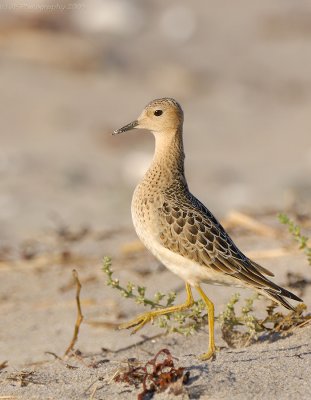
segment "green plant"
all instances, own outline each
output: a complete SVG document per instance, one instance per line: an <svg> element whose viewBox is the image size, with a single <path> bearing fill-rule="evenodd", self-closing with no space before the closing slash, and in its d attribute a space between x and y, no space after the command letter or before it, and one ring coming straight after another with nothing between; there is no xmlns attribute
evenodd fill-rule
<svg viewBox="0 0 311 400"><path fill-rule="evenodd" d="M232 296L225 309L217 318L221 325L222 337L230 347L239 347L249 345L258 339L258 334L262 332L264 328L261 323L261 321L252 314L254 302L258 298L259 294L256 294L250 298L245 299L245 303L241 310L241 314L238 316L234 308L239 301L241 295L237 293ZM237 329L243 327L243 330Z"/></svg>
<svg viewBox="0 0 311 400"><path fill-rule="evenodd" d="M132 299L138 304L146 306L150 306L151 309L162 308L171 306L174 302L176 297L176 293L172 292L165 294L160 292L156 292L153 299L146 298L146 287L142 286L138 286L130 282L127 283L126 286L121 286L119 280L113 278L113 272L111 268L112 261L110 257L104 257L102 270L106 274L107 278L107 285L120 291L120 292L123 297Z"/></svg>
<svg viewBox="0 0 311 400"><path fill-rule="evenodd" d="M303 250L307 256L308 262L311 266L311 248L308 244L309 238L301 233L301 227L298 225L285 214L281 213L277 215L280 222L288 227L288 230L292 235L299 245L299 249Z"/></svg>
<svg viewBox="0 0 311 400"><path fill-rule="evenodd" d="M130 282L127 283L126 286L122 286L118 279L113 278L113 272L111 268L111 258L105 257L103 261L103 271L107 277L107 285L115 289L119 290L123 297L132 299L137 303L154 309L165 308L173 305L176 297L176 292L170 292L166 294L160 292L156 292L153 298L146 297L146 287L136 285ZM205 306L202 300L197 300L192 307L187 310L181 312L177 312L157 318L153 321L157 326L163 329L167 332L176 332L185 335L190 335L199 329L207 320L207 316L205 312Z"/></svg>

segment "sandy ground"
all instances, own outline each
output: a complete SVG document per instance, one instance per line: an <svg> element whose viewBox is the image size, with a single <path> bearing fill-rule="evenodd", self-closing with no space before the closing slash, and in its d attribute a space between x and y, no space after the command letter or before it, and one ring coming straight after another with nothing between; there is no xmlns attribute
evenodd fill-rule
<svg viewBox="0 0 311 400"><path fill-rule="evenodd" d="M175 363L190 370L190 381L183 396L195 399L245 399L310 399L310 327L297 329L288 337L275 337L273 342L263 339L248 348L229 349L216 323L217 344L222 348L214 362L202 363L195 357L206 349L207 334L204 330L188 338L177 335L159 336L159 328L149 326L135 336L112 327L141 311L140 307L105 285L106 278L101 270L101 259L107 255L112 256L114 273L123 282L131 281L148 287L148 292L178 290L178 301L183 299L182 282L167 271L145 251L137 248L129 211L132 191L151 159L153 150L152 136L139 132L112 138L111 131L136 118L146 103L155 97L172 96L182 103L185 113L186 172L191 190L224 221L231 210L253 213L256 219L277 231L277 235L266 236L245 228L232 230L233 237L241 248L275 273L275 282L288 285L287 272L300 273L310 282L310 269L303 254L297 251L276 219L276 212L291 209L310 216L311 205L311 122L310 118L311 98L310 4L306 1L265 0L255 4L245 0L230 2L194 0L190 6L188 1L95 1L64 3L77 5L62 11L41 9L31 1L17 9L0 4L0 303L0 364L7 360L8 366L0 370L0 398L36 399L135 398L138 390L113 383L111 378L122 362L133 356L144 362L165 346L180 360ZM76 308L72 268L78 271L82 285L81 299L84 319L76 346L81 351L82 359L56 360L50 352L62 357L72 337ZM237 288L206 287L219 315ZM267 303L261 299L256 305L256 315L263 317ZM303 294L304 301L310 308L311 290L308 283ZM67 237L65 226L78 237ZM249 291L241 291L242 298L251 295ZM304 232L310 233L310 226L305 222ZM55 3L41 0L42 7ZM21 380L22 373L33 378Z"/></svg>
<svg viewBox="0 0 311 400"><path fill-rule="evenodd" d="M205 338L200 335L183 343L167 339L157 344L143 346L141 350L135 349L126 352L126 357L140 355L141 361L146 361L151 357L146 357L146 353L149 349L153 352L163 345L171 349L186 346L192 350L181 356L175 364L185 366L190 372L190 381L182 398L201 399L274 399L279 398L290 399L294 398L309 399L311 394L309 381L310 373L310 343L308 339L311 333L310 327L303 332L299 332L293 337L274 343L254 345L251 349L227 351L221 352L215 362L205 364L199 363L193 353L201 345L205 344ZM111 378L120 365L120 360L125 354L120 352L117 356L104 354L90 359L102 362L98 368L91 367L79 364L77 369L70 369L61 361L52 361L40 367L28 369L34 371L33 378L37 383L20 388L16 382L11 382L0 390L5 394L15 394L16 398L35 399L88 399L96 387L95 399L118 398L122 399L133 398L141 389L136 390L124 384L118 384L111 382ZM155 395L156 398L177 398L166 394ZM13 373L5 373L5 377L9 376L14 377ZM72 361L70 365L77 366Z"/></svg>
<svg viewBox="0 0 311 400"><path fill-rule="evenodd" d="M114 330L117 324L137 314L142 308L105 284L106 277L102 271L100 261L105 254L112 254L114 275L124 285L129 281L147 286L148 297L152 297L156 290L167 292L173 289L179 293L177 302L184 298L181 281L161 266L146 251L137 249L134 234L128 231L110 232L89 232L75 242L61 241L55 231L27 243L28 255L33 254L31 259L12 259L1 263L1 281L3 285L0 311L2 328L0 346L1 361L8 360L8 367L0 371L0 395L27 399L75 399L90 398L96 387L95 399L135 396L140 390L110 381L114 373L130 358L134 357L142 362L146 362L162 348L168 348L177 359L176 364L190 371L190 382L185 388L184 398L240 399L261 398L272 399L282 397L307 399L311 395L309 382L311 357L310 326L296 329L288 336L274 336L269 341L264 334L257 343L245 348L230 349L221 337L220 326L216 322L216 341L220 349L215 362L201 362L196 357L206 350L208 336L204 329L192 336L186 337L179 335L157 336L164 332L155 326L149 326L132 337L129 332ZM274 272L278 283L286 285L288 271L302 274L307 280L311 273L304 255L292 247L282 226L276 233L279 238L260 236L247 230L233 231L233 235L246 252ZM71 273L73 267L77 269L82 286L81 301L84 318L75 349L79 349L82 357L56 360L54 354L62 358L71 338L76 316L75 287ZM235 288L206 286L206 291L215 302L217 315L223 311L232 294L239 291L243 298L251 296L252 291ZM262 299L255 302L255 316L263 317L267 302ZM303 298L306 304L311 304L311 285L307 284L303 292ZM275 219L268 226L276 230ZM24 384L20 377L22 373L26 376ZM27 383L28 372L31 382Z"/></svg>

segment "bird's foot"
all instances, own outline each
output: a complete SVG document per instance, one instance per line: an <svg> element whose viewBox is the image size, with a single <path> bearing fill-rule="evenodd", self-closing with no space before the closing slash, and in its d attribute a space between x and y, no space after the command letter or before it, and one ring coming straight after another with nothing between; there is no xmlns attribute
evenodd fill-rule
<svg viewBox="0 0 311 400"><path fill-rule="evenodd" d="M141 314L132 320L119 325L118 329L129 329L134 328L131 333L133 334L137 332L139 330L146 324L150 321L152 321L157 314L153 312L148 312Z"/></svg>
<svg viewBox="0 0 311 400"><path fill-rule="evenodd" d="M215 346L211 346L208 350L208 352L201 355L199 358L202 361L206 361L211 359L211 361L214 361L216 358L216 350Z"/></svg>

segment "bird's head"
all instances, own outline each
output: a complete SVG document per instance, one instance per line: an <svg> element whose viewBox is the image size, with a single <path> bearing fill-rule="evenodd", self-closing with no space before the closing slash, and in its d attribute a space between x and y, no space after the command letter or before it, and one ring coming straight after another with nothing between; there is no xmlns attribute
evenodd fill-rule
<svg viewBox="0 0 311 400"><path fill-rule="evenodd" d="M182 126L183 122L183 112L181 107L178 102L171 98L162 98L151 101L144 109L138 118L132 122L119 129L113 132L114 134L118 134L134 129L145 129L151 131L155 134L161 134L169 132L176 132Z"/></svg>

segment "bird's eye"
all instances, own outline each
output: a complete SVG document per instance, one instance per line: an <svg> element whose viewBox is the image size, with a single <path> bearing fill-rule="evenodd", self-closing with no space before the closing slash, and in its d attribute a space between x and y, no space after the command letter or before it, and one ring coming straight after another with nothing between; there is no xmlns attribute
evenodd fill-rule
<svg viewBox="0 0 311 400"><path fill-rule="evenodd" d="M156 110L155 112L154 110L154 115L157 116L161 116L163 113L163 111L161 110Z"/></svg>

